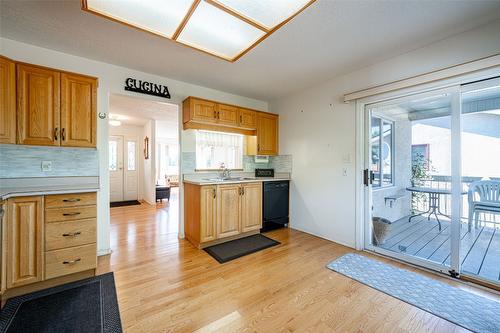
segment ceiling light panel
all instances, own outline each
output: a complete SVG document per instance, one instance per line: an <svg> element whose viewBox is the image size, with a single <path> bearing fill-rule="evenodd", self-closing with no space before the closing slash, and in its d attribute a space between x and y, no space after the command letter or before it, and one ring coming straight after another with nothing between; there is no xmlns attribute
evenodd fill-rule
<svg viewBox="0 0 500 333"><path fill-rule="evenodd" d="M156 34L200 50L226 60L234 62L315 1L316 0L81 0L83 10L137 28Z"/></svg>
<svg viewBox="0 0 500 333"><path fill-rule="evenodd" d="M171 38L188 12L194 0L171 0L167 1L163 0L86 0L86 5L89 10L128 24L166 37Z"/></svg>
<svg viewBox="0 0 500 333"><path fill-rule="evenodd" d="M232 59L249 47L259 39L265 35L265 32L256 28L218 8L209 4L205 1L201 1L177 39L180 42L215 54L227 59Z"/></svg>
<svg viewBox="0 0 500 333"><path fill-rule="evenodd" d="M251 0L247 1L239 0L214 0L227 8L231 9L243 16L252 20L269 29L271 29L278 25L296 13L309 3L311 0Z"/></svg>

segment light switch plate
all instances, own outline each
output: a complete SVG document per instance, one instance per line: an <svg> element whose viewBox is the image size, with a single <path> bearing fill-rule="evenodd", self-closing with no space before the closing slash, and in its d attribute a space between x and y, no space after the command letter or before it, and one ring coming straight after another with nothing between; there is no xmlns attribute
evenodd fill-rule
<svg viewBox="0 0 500 333"><path fill-rule="evenodd" d="M52 162L50 161L42 161L41 164L41 168L43 172L48 172L52 171Z"/></svg>

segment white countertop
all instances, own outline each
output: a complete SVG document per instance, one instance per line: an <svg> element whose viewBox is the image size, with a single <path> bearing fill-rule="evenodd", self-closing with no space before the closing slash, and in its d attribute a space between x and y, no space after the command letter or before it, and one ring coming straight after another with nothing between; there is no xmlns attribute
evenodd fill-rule
<svg viewBox="0 0 500 333"><path fill-rule="evenodd" d="M197 185L212 185L225 184L248 183L262 182L277 181L287 181L291 180L289 178L275 177L260 177L258 178L234 180L228 180L218 181L206 179L194 180L184 180L184 183L192 184Z"/></svg>
<svg viewBox="0 0 500 333"><path fill-rule="evenodd" d="M63 194L72 193L95 192L99 190L99 181L98 177L49 177L45 178L27 178L5 179L0 179L0 200L5 200L11 197L38 195Z"/></svg>

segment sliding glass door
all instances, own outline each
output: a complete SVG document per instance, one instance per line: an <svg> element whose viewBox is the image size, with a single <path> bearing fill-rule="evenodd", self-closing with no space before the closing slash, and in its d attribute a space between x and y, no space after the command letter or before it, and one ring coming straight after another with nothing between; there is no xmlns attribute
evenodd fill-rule
<svg viewBox="0 0 500 333"><path fill-rule="evenodd" d="M460 138L460 97L459 86L446 89L423 93L369 105L365 109L367 128L366 157L366 180L367 198L370 203L367 208L365 243L366 249L440 271L453 274L458 271L458 258L454 249L458 247L460 228L460 199L465 194L460 183L460 164L454 163L460 160L459 142Z"/></svg>
<svg viewBox="0 0 500 333"><path fill-rule="evenodd" d="M500 78L497 78L403 97L365 106L366 141L365 146L365 197L367 204L365 218L365 248L369 250L432 269L498 286L500 282Z"/></svg>
<svg viewBox="0 0 500 333"><path fill-rule="evenodd" d="M462 212L461 219L463 230L461 235L460 254L461 274L467 277L499 285L500 279L500 79L496 78L462 86L462 106L461 110L462 118L461 146L462 166L462 182L467 190L467 194L462 197Z"/></svg>

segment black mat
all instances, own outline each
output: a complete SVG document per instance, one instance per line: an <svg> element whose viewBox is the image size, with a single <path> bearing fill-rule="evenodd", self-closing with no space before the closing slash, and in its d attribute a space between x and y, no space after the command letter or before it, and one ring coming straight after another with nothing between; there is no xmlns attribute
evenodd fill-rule
<svg viewBox="0 0 500 333"><path fill-rule="evenodd" d="M203 249L220 263L224 263L243 256L268 248L280 244L279 242L260 234L250 236L209 247Z"/></svg>
<svg viewBox="0 0 500 333"><path fill-rule="evenodd" d="M122 332L121 323L114 281L113 272L102 275L43 290L9 299L0 313L0 332L15 333L19 332L28 333L32 332L47 333L79 332L84 333L114 333Z"/></svg>
<svg viewBox="0 0 500 333"><path fill-rule="evenodd" d="M135 205L140 205L141 203L139 201L135 200L131 200L129 201L111 202L110 205L111 208L116 207L128 206Z"/></svg>

